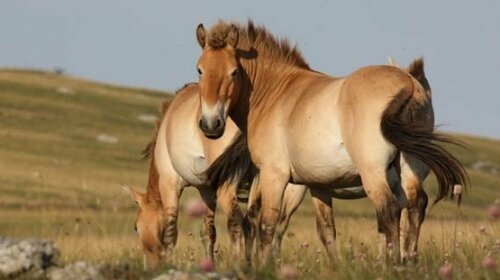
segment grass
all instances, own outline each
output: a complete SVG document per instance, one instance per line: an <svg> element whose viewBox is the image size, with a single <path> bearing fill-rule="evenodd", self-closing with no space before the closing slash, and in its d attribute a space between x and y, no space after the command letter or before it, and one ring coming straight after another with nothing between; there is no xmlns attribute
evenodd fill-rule
<svg viewBox="0 0 500 280"><path fill-rule="evenodd" d="M147 277L153 274L142 271L141 251L133 231L135 207L131 200L120 188L121 183L140 188L146 183L147 163L139 161L139 153L149 140L153 129L153 124L139 120L140 115L156 114L162 100L169 97L163 92L112 86L46 72L5 69L0 71L0 235L53 239L62 252L60 262L65 263L81 259L123 268L121 274L129 278ZM329 263L317 238L312 206L308 197L292 219L289 232L284 240L281 264L291 264L298 269L302 279L387 279L438 278L438 268L446 261L452 263L455 279L499 279L499 270L487 271L481 267L481 260L489 253L498 259L500 247L499 222L487 218L486 210L500 195L500 174L495 174L495 168L500 171L500 141L464 135L456 135L470 147L470 152L450 146L451 151L467 166L473 186L467 191L461 207L455 236L457 209L452 202L443 202L431 208L423 228L420 246L420 263L401 267L387 266L378 253L378 238L372 205L367 200L351 201L335 201L336 224L338 232L337 245L339 260ZM164 270L172 266L195 271L202 254L201 242L198 242L200 221L180 215L179 240L172 263L165 265ZM257 279L277 277L275 267L254 271L230 258L224 216L217 215L217 269L236 271L242 278ZM109 135L119 139L116 144L97 141L98 135ZM431 177L425 184L431 199L436 189L435 180ZM184 194L183 201L197 195L192 189ZM479 162L488 162L487 167L471 168ZM308 249L299 245L309 243Z"/></svg>

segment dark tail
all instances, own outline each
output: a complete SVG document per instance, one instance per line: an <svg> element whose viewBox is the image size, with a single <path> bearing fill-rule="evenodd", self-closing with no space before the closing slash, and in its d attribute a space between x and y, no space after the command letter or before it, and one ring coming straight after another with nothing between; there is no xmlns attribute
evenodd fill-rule
<svg viewBox="0 0 500 280"><path fill-rule="evenodd" d="M419 103L412 99L414 93L405 91L398 94L389 104L383 114L381 121L381 129L383 134L386 139L400 150L418 159L427 165L433 172L436 176L439 185L438 192L434 201L434 204L447 197L453 198L453 189L454 185L458 184L464 187L469 183L469 179L465 169L458 159L439 144L448 143L464 147L464 145L451 137L446 135L436 133L421 125L418 121L417 111L419 111ZM407 71L419 81L426 91L429 87L423 71L423 62L421 59L414 62ZM460 203L461 195L458 195L458 203Z"/></svg>
<svg viewBox="0 0 500 280"><path fill-rule="evenodd" d="M231 145L227 147L225 151L218 157L204 173L206 179L212 188L217 189L223 186L227 186L229 184L237 184L239 193L250 188L252 182L258 173L258 169L252 162L248 148L246 138L243 134L239 134L235 139Z"/></svg>

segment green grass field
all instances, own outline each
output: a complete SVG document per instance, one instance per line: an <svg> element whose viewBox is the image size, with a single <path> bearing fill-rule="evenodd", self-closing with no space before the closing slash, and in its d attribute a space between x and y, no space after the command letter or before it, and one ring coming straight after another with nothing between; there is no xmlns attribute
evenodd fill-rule
<svg viewBox="0 0 500 280"><path fill-rule="evenodd" d="M168 98L167 93L107 85L41 71L0 70L0 236L36 237L54 240L62 252L61 263L70 262L80 259L128 268L127 277L134 278L150 275L142 271L142 258L140 248L133 231L135 205L119 186L125 184L143 189L147 178L147 163L140 160L140 152L153 134L153 123L148 121L151 115L156 115L163 99ZM490 253L498 260L500 249L500 221L489 219L487 209L500 195L500 141L464 135L456 135L470 147L470 151L450 147L467 168L472 184L466 193L459 213L454 203L447 201L430 208L422 232L419 264L395 267L385 265L378 253L378 238L373 208L368 200L350 201L335 201L336 222L338 234L337 245L340 259L332 265L325 256L318 240L311 202L307 197L292 220L289 232L284 240L282 263L290 263L299 270L301 279L387 279L438 278L438 269L446 260L452 264L455 279L500 279L499 269L487 270L481 267L481 260ZM180 235L173 263L166 265L195 270L202 255L198 236L200 221L180 215ZM224 217L218 215L217 270L234 270L243 278L257 279L277 277L272 266L260 272L253 271L230 258ZM426 188L432 200L436 187L435 180L431 177L426 183ZM192 191L186 191L183 200L197 195ZM300 247L305 242L311 245L307 248Z"/></svg>

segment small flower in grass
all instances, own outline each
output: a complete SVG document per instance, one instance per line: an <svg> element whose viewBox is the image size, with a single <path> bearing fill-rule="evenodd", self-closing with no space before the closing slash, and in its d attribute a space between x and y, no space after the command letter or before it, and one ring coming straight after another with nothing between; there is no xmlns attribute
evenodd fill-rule
<svg viewBox="0 0 500 280"><path fill-rule="evenodd" d="M482 264L483 268L491 270L494 270L496 267L497 266L495 258L494 258L490 255L488 255L483 259Z"/></svg>
<svg viewBox="0 0 500 280"><path fill-rule="evenodd" d="M300 246L302 247L300 248L308 248L309 247L309 243L307 241L303 241L305 242L302 242Z"/></svg>
<svg viewBox="0 0 500 280"><path fill-rule="evenodd" d="M492 248L494 253L499 252L500 252L500 239L498 239L494 242L496 243L492 246L494 247Z"/></svg>
<svg viewBox="0 0 500 280"><path fill-rule="evenodd" d="M295 266L288 264L282 266L281 267L278 273L278 279L283 280L294 280L299 279L299 274L297 269Z"/></svg>
<svg viewBox="0 0 500 280"><path fill-rule="evenodd" d="M489 216L493 219L499 219L500 217L500 203L498 201L494 201L496 202L488 208L488 212Z"/></svg>
<svg viewBox="0 0 500 280"><path fill-rule="evenodd" d="M439 276L444 279L452 279L452 277L453 273L451 264L447 263L444 263L439 269Z"/></svg>
<svg viewBox="0 0 500 280"><path fill-rule="evenodd" d="M210 272L214 271L215 267L214 261L209 258L205 258L200 261L200 269L204 272Z"/></svg>
<svg viewBox="0 0 500 280"><path fill-rule="evenodd" d="M482 224L479 228L479 232L482 234L486 234L486 227L483 225Z"/></svg>
<svg viewBox="0 0 500 280"><path fill-rule="evenodd" d="M184 210L187 215L194 218L198 218L204 215L207 210L205 204L200 200L189 200L186 204Z"/></svg>
<svg viewBox="0 0 500 280"><path fill-rule="evenodd" d="M410 259L415 260L417 259L419 255L418 256L418 252L414 251L410 253Z"/></svg>

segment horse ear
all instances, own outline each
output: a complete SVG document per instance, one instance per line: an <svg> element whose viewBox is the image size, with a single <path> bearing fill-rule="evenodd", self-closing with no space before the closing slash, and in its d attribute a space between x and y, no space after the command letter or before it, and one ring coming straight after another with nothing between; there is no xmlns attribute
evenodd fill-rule
<svg viewBox="0 0 500 280"><path fill-rule="evenodd" d="M203 24L200 23L197 28L196 32L197 40L202 49L205 47L206 43L206 32L204 27Z"/></svg>
<svg viewBox="0 0 500 280"><path fill-rule="evenodd" d="M388 56L388 61L389 65L399 68L401 68L401 67L397 61L391 56Z"/></svg>
<svg viewBox="0 0 500 280"><path fill-rule="evenodd" d="M226 40L227 44L234 48L237 46L239 38L239 32L237 27L233 24L232 24L228 33Z"/></svg>
<svg viewBox="0 0 500 280"><path fill-rule="evenodd" d="M135 189L128 187L130 186L122 185L122 189L131 196L134 201L139 205L143 204L142 203L142 199L144 196L145 195Z"/></svg>
<svg viewBox="0 0 500 280"><path fill-rule="evenodd" d="M408 72L418 80L420 81L423 78L425 78L424 63L424 61L422 57L421 57L414 60L407 69Z"/></svg>

